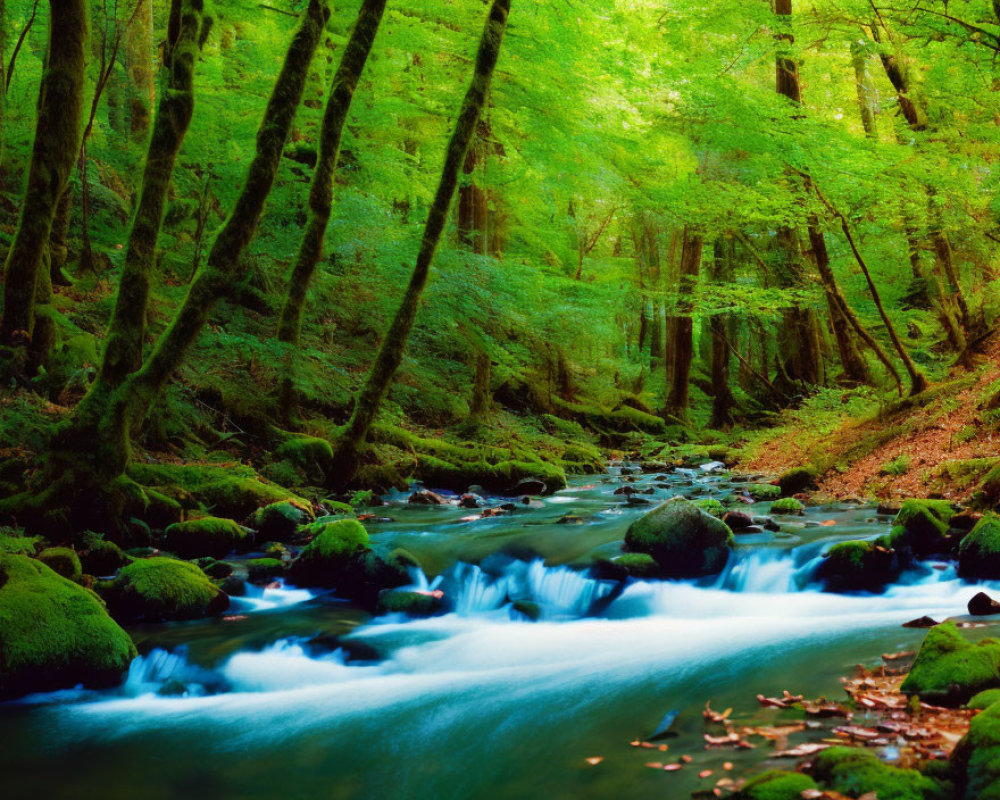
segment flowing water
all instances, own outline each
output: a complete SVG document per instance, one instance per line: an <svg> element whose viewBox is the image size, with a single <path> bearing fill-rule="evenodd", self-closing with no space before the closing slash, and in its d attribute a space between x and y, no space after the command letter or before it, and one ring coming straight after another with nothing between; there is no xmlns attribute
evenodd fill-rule
<svg viewBox="0 0 1000 800"><path fill-rule="evenodd" d="M714 783L725 760L735 763L734 775L760 767L767 750L704 750L701 710L705 703L763 721L780 719L780 712L758 710L756 693L838 694L838 678L860 662L877 662L881 653L914 647L923 635L900 624L925 614L939 618L961 614L975 588L957 579L952 565L926 565L880 595L824 594L811 578L824 549L835 541L884 534L891 519L859 506L819 506L783 523L779 532L742 536L724 574L703 581L631 582L626 586L590 578L583 568L597 556L617 556L628 523L650 507L628 505L615 491L622 479L611 475L573 482L568 489L507 516L475 520L455 507L408 507L402 494L379 512L393 520L371 525L373 539L415 553L428 572L413 574L415 588L442 591L454 612L422 621L393 616L374 618L335 597L289 587L253 590L222 619L130 629L142 654L119 689L101 692L67 691L0 705L2 796L78 798L618 798L683 798ZM677 494L723 497L737 489L723 473L675 472L666 482L642 475L635 485L656 488L652 503ZM671 708L679 711L666 752L629 746L630 741L648 737ZM678 773L648 768L648 761L675 761L684 754L694 761ZM516 601L536 603L541 616L534 623L513 608ZM697 778L702 768L716 771L708 782Z"/></svg>

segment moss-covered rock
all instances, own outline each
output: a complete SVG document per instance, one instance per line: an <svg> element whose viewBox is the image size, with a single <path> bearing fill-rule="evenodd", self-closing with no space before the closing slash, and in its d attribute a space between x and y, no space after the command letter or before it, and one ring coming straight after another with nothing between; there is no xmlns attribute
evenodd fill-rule
<svg viewBox="0 0 1000 800"><path fill-rule="evenodd" d="M305 479L317 483L321 482L333 463L334 456L333 449L329 441L314 437L294 437L286 440L275 450L278 458L288 462L300 471Z"/></svg>
<svg viewBox="0 0 1000 800"><path fill-rule="evenodd" d="M966 639L952 622L946 622L929 630L922 644L912 667L900 690L905 693L918 695L925 701L945 705L956 706L967 702L975 695L987 689L1000 688L1000 641L985 639L975 644Z"/></svg>
<svg viewBox="0 0 1000 800"><path fill-rule="evenodd" d="M1000 701L1000 688L995 689L989 689L978 693L971 698L965 706L970 709L983 710Z"/></svg>
<svg viewBox="0 0 1000 800"><path fill-rule="evenodd" d="M577 444L567 446L561 455L565 471L572 474L598 474L605 471L605 460L600 450L595 447Z"/></svg>
<svg viewBox="0 0 1000 800"><path fill-rule="evenodd" d="M237 464L150 464L135 462L129 468L129 476L143 486L154 487L164 496L189 509L202 508L222 517L243 520L258 508L287 499L296 499L305 505L306 501L286 489L260 480L252 468Z"/></svg>
<svg viewBox="0 0 1000 800"><path fill-rule="evenodd" d="M428 617L443 612L444 608L442 598L429 593L412 591L390 590L381 592L378 598L377 613L401 613L416 617Z"/></svg>
<svg viewBox="0 0 1000 800"><path fill-rule="evenodd" d="M952 797L951 788L948 784L930 778L913 769L904 769L884 763L872 752L852 747L832 747L819 753L813 758L812 775L822 785L851 797L859 797L864 794L873 792L879 800L948 800Z"/></svg>
<svg viewBox="0 0 1000 800"><path fill-rule="evenodd" d="M233 520L215 517L204 517L174 524L168 527L165 532L166 548L184 558L192 558L205 556L220 558L235 550L248 546L251 542L246 531Z"/></svg>
<svg viewBox="0 0 1000 800"><path fill-rule="evenodd" d="M137 653L131 639L108 615L100 600L91 592L58 575L42 563L24 556L0 554L0 699L35 691L46 691L69 687L81 683L87 686L111 686L118 682Z"/></svg>
<svg viewBox="0 0 1000 800"><path fill-rule="evenodd" d="M780 499L782 493L779 487L771 484L757 483L752 483L743 487L747 494L756 502L773 501Z"/></svg>
<svg viewBox="0 0 1000 800"><path fill-rule="evenodd" d="M904 501L894 521L891 542L893 548L907 550L918 556L926 556L946 552L950 546L948 538L949 522L956 512L951 503L941 500L911 499Z"/></svg>
<svg viewBox="0 0 1000 800"><path fill-rule="evenodd" d="M256 529L260 540L284 541L292 536L300 525L308 524L315 520L309 505L297 500L285 500L270 504L255 511L250 520L251 526Z"/></svg>
<svg viewBox="0 0 1000 800"><path fill-rule="evenodd" d="M789 772L781 770L770 770L752 778L733 796L734 800L802 800L802 792L817 788L816 784L810 776L801 773Z"/></svg>
<svg viewBox="0 0 1000 800"><path fill-rule="evenodd" d="M100 589L115 619L129 622L138 620L157 621L197 619L224 611L229 605L229 597L211 582L201 569L193 564L165 557L155 557L137 560L120 570L114 580L101 585Z"/></svg>
<svg viewBox="0 0 1000 800"><path fill-rule="evenodd" d="M305 530L314 537L291 566L289 572L289 579L297 585L332 588L343 582L349 569L359 556L369 550L369 537L362 524L353 518L335 521L318 521Z"/></svg>
<svg viewBox="0 0 1000 800"><path fill-rule="evenodd" d="M720 572L726 563L734 543L732 531L722 522L685 499L676 498L662 504L631 524L625 536L625 548L632 553L645 553L653 557L659 565L661 574L667 577L696 577Z"/></svg>
<svg viewBox="0 0 1000 800"><path fill-rule="evenodd" d="M1000 517L991 513L982 517L962 540L958 548L959 562L959 574L964 578L1000 579Z"/></svg>
<svg viewBox="0 0 1000 800"><path fill-rule="evenodd" d="M90 575L101 576L113 575L116 571L127 563L129 559L117 544L107 540L99 534L89 533L84 535L82 543L83 548L80 554L80 558L83 569Z"/></svg>
<svg viewBox="0 0 1000 800"><path fill-rule="evenodd" d="M245 562L245 566L248 574L248 580L252 583L264 583L269 582L283 574L284 570L284 565L281 560L273 558L260 558L256 559L251 559Z"/></svg>
<svg viewBox="0 0 1000 800"><path fill-rule="evenodd" d="M1000 800L1000 704L994 703L973 718L970 723L969 731L958 744L952 754L951 763L959 789L958 797L962 800Z"/></svg>
<svg viewBox="0 0 1000 800"><path fill-rule="evenodd" d="M694 501L697 506L713 516L721 518L725 514L726 510L722 503L718 500L714 498L704 498Z"/></svg>
<svg viewBox="0 0 1000 800"><path fill-rule="evenodd" d="M614 560L613 564L624 571L628 576L640 579L650 579L658 577L661 573L661 569L657 561L650 555L646 553L626 553Z"/></svg>
<svg viewBox="0 0 1000 800"><path fill-rule="evenodd" d="M82 576L82 565L77 553L70 547L52 547L44 550L38 554L37 559L61 576L78 583Z"/></svg>
<svg viewBox="0 0 1000 800"><path fill-rule="evenodd" d="M778 477L777 483L782 495L788 497L811 490L816 488L816 474L813 468L805 466L788 469Z"/></svg>
<svg viewBox="0 0 1000 800"><path fill-rule="evenodd" d="M893 551L884 547L878 542L854 540L836 544L826 553L817 571L817 577L825 583L827 589L833 591L879 591L898 577L900 569L896 555Z"/></svg>
<svg viewBox="0 0 1000 800"><path fill-rule="evenodd" d="M770 507L770 513L776 515L784 515L795 516L802 515L805 507L803 503L792 497L785 497L773 502Z"/></svg>

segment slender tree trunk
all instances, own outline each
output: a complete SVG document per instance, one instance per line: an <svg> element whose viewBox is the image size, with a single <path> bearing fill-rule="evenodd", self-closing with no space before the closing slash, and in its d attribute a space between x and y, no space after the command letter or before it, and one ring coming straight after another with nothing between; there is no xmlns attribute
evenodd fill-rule
<svg viewBox="0 0 1000 800"><path fill-rule="evenodd" d="M6 60L7 41L6 30L7 20L5 0L0 0L0 187L3 183L5 143L4 131L6 120Z"/></svg>
<svg viewBox="0 0 1000 800"><path fill-rule="evenodd" d="M711 381L713 390L713 406L709 427L717 429L727 430L733 426L733 410L737 405L730 387L730 366L731 358L728 333L730 325L730 315L725 313L714 313L709 320ZM710 262L710 279L714 285L728 284L733 280L735 259L734 248L735 244L733 238L721 236L714 241L713 254Z"/></svg>
<svg viewBox="0 0 1000 800"><path fill-rule="evenodd" d="M868 366L859 350L855 341L853 328L843 309L847 304L832 270L824 236L819 227L819 221L815 214L810 214L808 220L808 231L814 260L823 285L829 308L831 324L836 342L843 372L844 379L850 383L859 384L870 383L871 375Z"/></svg>
<svg viewBox="0 0 1000 800"><path fill-rule="evenodd" d="M486 190L477 184L474 177L479 167L485 162L490 132L484 120L480 119L475 139L468 149L463 167L463 173L466 179L459 187L457 205L459 237L473 253L486 254L488 249L488 223L489 211L488 196Z"/></svg>
<svg viewBox="0 0 1000 800"><path fill-rule="evenodd" d="M676 324L673 357L673 365L670 388L664 415L665 421L686 420L689 400L690 369L693 356L693 295L698 279L703 248L703 237L689 228L684 228L679 283L680 299Z"/></svg>
<svg viewBox="0 0 1000 800"><path fill-rule="evenodd" d="M818 319L814 310L806 307L794 306L783 314L782 334L785 357L781 370L788 379L810 385L822 384L823 368ZM776 59L776 91L796 105L801 104L801 94L797 63L792 52L794 37L791 30L792 0L775 0L775 13L778 17L779 32L776 37L778 44ZM803 288L807 283L798 232L790 227L778 230L777 241L783 263L779 273L779 285L783 288Z"/></svg>
<svg viewBox="0 0 1000 800"><path fill-rule="evenodd" d="M151 275L156 262L156 247L161 228L165 203L176 160L194 112L194 72L198 51L198 37L203 23L202 4L197 0L172 0L165 60L168 77L167 89L160 98L145 162L143 179L126 247L124 267L109 328L99 377L100 389L114 389L141 366L146 330L146 322Z"/></svg>
<svg viewBox="0 0 1000 800"><path fill-rule="evenodd" d="M85 0L52 0L47 66L42 79L36 132L27 186L21 208L20 220L4 268L4 306L0 332L0 343L7 345L22 345L30 342L35 323L36 287L57 206L76 158L79 143L84 80L85 46L87 35L87 9Z"/></svg>
<svg viewBox="0 0 1000 800"><path fill-rule="evenodd" d="M125 63L130 79L130 130L133 141L144 141L149 129L153 109L156 101L155 90L153 0L138 0L126 30Z"/></svg>
<svg viewBox="0 0 1000 800"><path fill-rule="evenodd" d="M664 324L663 305L660 295L662 291L662 274L658 232L651 221L647 219L644 223L643 228L649 273L649 279L652 293L651 306L651 315L648 333L650 341L650 371L655 370L664 356L664 337L663 332Z"/></svg>
<svg viewBox="0 0 1000 800"><path fill-rule="evenodd" d="M868 55L865 46L857 41L851 44L851 54L858 100L860 118L867 138L877 141L878 135L875 108L874 89L868 67Z"/></svg>
<svg viewBox="0 0 1000 800"><path fill-rule="evenodd" d="M298 250L277 332L278 340L289 346L278 393L278 414L286 424L292 414L295 365L300 338L303 312L307 291L322 253L323 241L332 210L334 181L343 130L355 90L372 48L386 5L386 0L364 0L353 30L330 88L320 136L319 152L309 196L309 220Z"/></svg>
<svg viewBox="0 0 1000 800"><path fill-rule="evenodd" d="M408 336L416 316L419 300L427 280L431 263L445 225L467 151L483 109L499 54L510 8L510 0L493 0L477 56L474 77L465 97L448 147L442 174L428 217L414 271L400 306L381 345L364 386L357 400L353 414L338 444L334 468L329 477L331 485L344 488L353 478L357 469L360 450L400 364Z"/></svg>
<svg viewBox="0 0 1000 800"><path fill-rule="evenodd" d="M485 416L489 413L492 403L491 382L492 364L489 354L482 350L478 350L476 357L472 401L470 405L470 415L474 418L479 418Z"/></svg>

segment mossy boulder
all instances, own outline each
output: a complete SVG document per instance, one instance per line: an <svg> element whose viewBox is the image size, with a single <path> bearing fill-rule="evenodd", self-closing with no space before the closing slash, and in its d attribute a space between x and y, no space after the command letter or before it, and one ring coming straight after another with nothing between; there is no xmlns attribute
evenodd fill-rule
<svg viewBox="0 0 1000 800"><path fill-rule="evenodd" d="M802 800L802 793L817 788L814 780L805 774L780 770L770 770L748 780L741 790L733 796L734 800Z"/></svg>
<svg viewBox="0 0 1000 800"><path fill-rule="evenodd" d="M644 553L626 553L613 561L614 566L624 570L627 575L639 579L649 579L658 577L661 573L661 569L658 563L651 555Z"/></svg>
<svg viewBox="0 0 1000 800"><path fill-rule="evenodd" d="M285 440L275 451L278 458L288 462L300 471L305 479L317 483L321 482L333 463L334 453L331 443L324 439L313 437L296 437Z"/></svg>
<svg viewBox="0 0 1000 800"><path fill-rule="evenodd" d="M369 537L363 525L353 518L335 521L319 521L307 527L306 533L313 535L312 541L303 549L298 558L290 567L289 578L295 585L333 588L343 582L348 571L360 555L369 550Z"/></svg>
<svg viewBox="0 0 1000 800"><path fill-rule="evenodd" d="M879 591L898 577L900 570L896 553L877 542L854 540L835 544L825 555L817 570L817 577L825 583L827 589L833 591Z"/></svg>
<svg viewBox="0 0 1000 800"><path fill-rule="evenodd" d="M814 755L811 773L814 779L826 787L851 797L859 797L864 794L874 793L878 800L949 800L953 797L950 785L942 781L935 780L913 769L903 769L882 762L875 753L857 748L845 747L832 747Z"/></svg>
<svg viewBox="0 0 1000 800"><path fill-rule="evenodd" d="M953 622L946 622L929 630L922 644L911 669L901 686L901 692L918 695L925 701L942 705L955 706L963 704L982 691L1000 687L1000 642L987 638L975 644L966 639Z"/></svg>
<svg viewBox="0 0 1000 800"><path fill-rule="evenodd" d="M991 579L1000 578L1000 517L993 513L983 516L962 540L958 548L959 564L959 573L962 577L977 579Z"/></svg>
<svg viewBox="0 0 1000 800"><path fill-rule="evenodd" d="M131 639L108 614L100 600L90 591L57 574L43 563L25 556L0 554L0 700L36 691L48 691L82 684L95 687L112 686L119 681L137 653Z"/></svg>
<svg viewBox="0 0 1000 800"><path fill-rule="evenodd" d="M100 534L86 534L83 540L83 549L80 554L81 565L88 574L98 576L107 576L112 575L129 561L128 558L118 545L105 539Z"/></svg>
<svg viewBox="0 0 1000 800"><path fill-rule="evenodd" d="M192 558L205 556L220 558L235 550L248 546L251 542L246 531L233 520L216 517L204 517L170 525L165 532L166 548L184 558Z"/></svg>
<svg viewBox="0 0 1000 800"><path fill-rule="evenodd" d="M989 689L978 693L971 698L965 706L970 709L984 710L995 703L1000 702L1000 688L995 689Z"/></svg>
<svg viewBox="0 0 1000 800"><path fill-rule="evenodd" d="M273 558L260 558L256 559L251 559L245 562L245 566L247 570L248 580L252 583L264 583L269 582L282 575L284 571L284 565L281 560Z"/></svg>
<svg viewBox="0 0 1000 800"><path fill-rule="evenodd" d="M716 574L724 568L734 544L734 537L729 527L694 504L681 498L675 498L662 504L632 523L626 532L625 547L629 552L649 554L658 564L664 577L685 578Z"/></svg>
<svg viewBox="0 0 1000 800"><path fill-rule="evenodd" d="M721 518L725 514L726 510L722 503L718 500L714 498L703 498L693 502L700 508L713 516Z"/></svg>
<svg viewBox="0 0 1000 800"><path fill-rule="evenodd" d="M42 551L37 555L37 559L61 576L78 583L82 576L82 565L79 557L73 549L68 547L52 547Z"/></svg>
<svg viewBox="0 0 1000 800"><path fill-rule="evenodd" d="M100 589L113 615L121 621L161 621L197 619L224 611L229 605L229 597L211 582L201 569L193 564L164 556L137 560L120 570L114 580L101 585Z"/></svg>
<svg viewBox="0 0 1000 800"><path fill-rule="evenodd" d="M1000 800L1000 704L994 703L972 718L968 732L959 742L951 756L951 765L959 787L958 797L962 800Z"/></svg>
<svg viewBox="0 0 1000 800"><path fill-rule="evenodd" d="M756 502L774 501L780 499L782 493L780 488L775 485L763 483L751 483L743 487L747 494Z"/></svg>
<svg viewBox="0 0 1000 800"><path fill-rule="evenodd" d="M803 514L805 506L798 500L792 497L785 497L773 502L770 508L770 513L776 515L797 516Z"/></svg>
<svg viewBox="0 0 1000 800"><path fill-rule="evenodd" d="M427 617L444 612L444 605L441 597L425 592L390 590L381 592L378 598L377 612L382 614L395 613L401 613L416 617Z"/></svg>
<svg viewBox="0 0 1000 800"><path fill-rule="evenodd" d="M567 473L576 474L598 474L605 471L605 461L603 455L596 447L575 444L567 446L561 455L561 459Z"/></svg>
<svg viewBox="0 0 1000 800"><path fill-rule="evenodd" d="M281 541L289 539L296 531L300 525L311 523L314 519L312 512L306 504L295 500L286 500L270 504L255 511L250 520L251 526L257 530L259 539L266 540Z"/></svg>
<svg viewBox="0 0 1000 800"><path fill-rule="evenodd" d="M950 547L948 536L949 522L957 512L949 501L935 500L908 499L904 501L894 521L891 539L892 548L908 550L917 556L926 556L946 552Z"/></svg>
<svg viewBox="0 0 1000 800"><path fill-rule="evenodd" d="M790 497L816 488L816 474L813 468L804 466L790 469L781 474L777 480L778 487L783 497Z"/></svg>

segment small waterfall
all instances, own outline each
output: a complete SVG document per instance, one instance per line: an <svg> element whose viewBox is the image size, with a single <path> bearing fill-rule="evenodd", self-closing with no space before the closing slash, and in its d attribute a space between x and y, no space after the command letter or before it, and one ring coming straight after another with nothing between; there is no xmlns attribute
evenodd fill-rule
<svg viewBox="0 0 1000 800"><path fill-rule="evenodd" d="M246 585L246 593L243 597L231 597L231 609L235 612L256 612L277 610L308 601L314 597L316 593L309 590L286 586L282 579L278 579L273 583L263 587L248 583Z"/></svg>
<svg viewBox="0 0 1000 800"><path fill-rule="evenodd" d="M123 692L128 696L134 697L157 692L170 681L176 681L183 685L185 672L187 668L186 648L182 647L172 653L158 647L145 655L136 657L132 662L122 687Z"/></svg>

